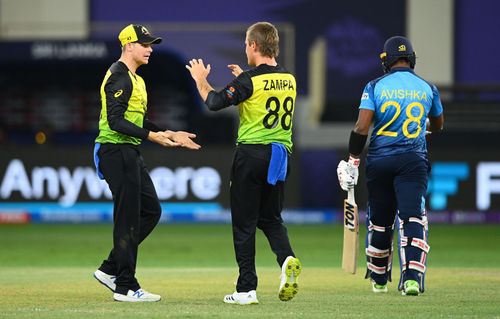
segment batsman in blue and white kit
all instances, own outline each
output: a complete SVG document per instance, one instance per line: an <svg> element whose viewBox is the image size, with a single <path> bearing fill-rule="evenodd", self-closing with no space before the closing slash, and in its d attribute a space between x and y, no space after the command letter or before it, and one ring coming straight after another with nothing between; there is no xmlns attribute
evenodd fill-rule
<svg viewBox="0 0 500 319"><path fill-rule="evenodd" d="M424 282L426 270L426 259L429 249L427 238L428 225L425 208L425 196L430 168L427 158L426 134L442 130L444 120L442 106L437 88L414 73L416 55L409 40L400 36L388 38L384 45L384 50L380 56L385 75L368 83L363 92L359 109L358 119L349 141L349 160L340 162L337 170L340 184L343 190L348 190L356 186L358 175L359 157L366 143L368 133L372 122L373 126L366 162L366 172L368 195L366 252L367 260L367 271L366 278L371 278L373 292L387 292L387 282L391 280L391 267L393 251L393 234L395 226L399 227L398 244L400 260L401 276L398 287L403 295L417 295L424 292Z"/></svg>

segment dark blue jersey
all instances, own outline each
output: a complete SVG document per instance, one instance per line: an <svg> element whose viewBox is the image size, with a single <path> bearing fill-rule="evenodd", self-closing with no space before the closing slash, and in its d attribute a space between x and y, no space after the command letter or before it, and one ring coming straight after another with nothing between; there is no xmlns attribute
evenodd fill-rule
<svg viewBox="0 0 500 319"><path fill-rule="evenodd" d="M372 160L401 153L416 153L423 157L427 155L425 136L426 128L426 119L429 115L435 117L439 116L443 110L438 90L435 85L429 83L419 77L409 68L394 68L389 74L368 83L364 90L359 108L375 111L374 120L374 126L369 145L368 159Z"/></svg>

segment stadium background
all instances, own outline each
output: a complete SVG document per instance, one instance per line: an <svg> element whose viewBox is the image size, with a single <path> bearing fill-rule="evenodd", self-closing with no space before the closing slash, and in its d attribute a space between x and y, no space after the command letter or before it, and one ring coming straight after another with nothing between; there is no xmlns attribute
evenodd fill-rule
<svg viewBox="0 0 500 319"><path fill-rule="evenodd" d="M141 23L164 40L156 47L149 64L138 70L148 85L150 117L167 128L194 131L203 147L199 152L162 149L145 141L142 151L161 200L164 213L159 227L141 250L139 271L151 290L161 292L169 286L168 308L144 308L144 312L131 312L129 316L150 318L158 316L158 309L180 316L234 317L240 315L218 307L222 295L230 290L236 273L229 225L228 180L238 122L236 108L210 114L204 107L184 66L188 59L200 57L213 66L209 80L219 89L233 77L226 67L229 62L245 66L244 34L249 23L268 20L278 25L281 39L280 62L296 74L299 92L295 109L293 169L288 183L285 215L293 242L306 267L315 267L308 275L309 288L287 310L277 302L251 312L253 317L294 315L306 312L306 317L326 317L330 315L367 317L367 309L387 310L367 294L367 283L362 281L363 257L359 262L360 272L351 280L339 271L342 228L339 223L344 192L339 189L336 173L337 162L347 155L347 139L356 119L359 100L364 84L382 73L378 57L385 39L393 35L407 35L417 50L417 73L439 86L445 112L445 132L430 137L431 174L427 202L431 222L430 289L433 307L417 303L404 307L420 311L420 316L498 317L500 274L497 242L500 238L500 76L500 42L493 37L500 31L498 0L410 0L364 1L250 0L243 2L212 1L26 0L0 0L0 225L0 242L0 316L64 318L70 315L97 317L112 313L127 317L123 310L109 310L109 297L88 278L111 244L111 206L109 190L95 175L91 156L100 108L98 89L107 68L121 53L116 35L128 23ZM262 237L258 237L258 266L264 299L275 292L272 283L278 275L273 258ZM362 214L367 205L362 168L356 196ZM211 287L198 287L199 267L207 267L217 281L209 276ZM461 286L468 295L439 293ZM198 300L195 288L211 297ZM352 303L369 305L362 309L349 307ZM390 298L390 305L405 302Z"/></svg>
<svg viewBox="0 0 500 319"><path fill-rule="evenodd" d="M294 129L295 146L286 207L298 221L321 222L335 221L343 196L336 179L336 164L346 153L348 134L356 118L359 96L366 82L382 74L377 56L385 39L396 34L406 35L413 41L418 55L417 73L440 87L446 118L445 132L431 137L430 148L433 168L428 199L431 216L447 221L500 221L500 150L491 144L500 136L500 97L499 60L488 57L489 52L500 52L500 42L487 39L486 32L500 28L493 12L500 8L496 1L481 0L482 5L472 5L470 1L390 1L384 6L369 2L360 7L352 1L248 1L232 11L224 1L184 1L173 5L171 1L146 1L141 10L132 10L129 3L121 1L57 1L2 0L0 10L0 86L0 141L2 148L0 159L0 221L79 221L96 222L110 219L109 191L93 176L91 151L100 109L98 90L105 70L120 54L115 34L129 22L144 24L165 39L156 49L151 63L140 70L148 85L150 118L168 128L195 131L203 148L201 152L167 151L144 142L145 156L169 220L227 219L228 195L228 174L238 122L236 108L210 114L202 104L184 66L189 58L202 57L214 67L210 79L218 89L232 78L225 66L229 63L246 64L243 49L244 31L248 24L258 20L270 20L280 25L282 42L280 61L297 74L299 92ZM363 186L357 188L359 207L365 209L366 194Z"/></svg>

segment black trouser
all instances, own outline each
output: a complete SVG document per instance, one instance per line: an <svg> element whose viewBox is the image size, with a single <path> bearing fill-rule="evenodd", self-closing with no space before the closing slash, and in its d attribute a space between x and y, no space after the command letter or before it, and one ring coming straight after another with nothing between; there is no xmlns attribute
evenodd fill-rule
<svg viewBox="0 0 500 319"><path fill-rule="evenodd" d="M152 231L160 219L161 209L155 189L137 146L126 144L103 144L99 150L100 168L108 184L113 195L114 205L114 211L113 248L107 260L104 260L99 269L107 274L116 275L116 293L127 294L128 290L138 290L140 286L135 276L138 246Z"/></svg>
<svg viewBox="0 0 500 319"><path fill-rule="evenodd" d="M369 231L367 235L371 237L371 245L380 250L392 249L391 244L393 235L392 227L395 222L396 214L403 223L404 235L411 238L426 239L424 227L417 223L406 223L411 218L422 219L422 214L425 202L424 197L427 191L429 167L428 160L415 153L406 153L386 157L382 159L369 161L366 167L366 173L369 205L368 216L372 224L386 228L384 232L375 232L371 235ZM408 244L405 255L405 262L407 266L409 261L420 261L422 251L418 248ZM402 280L416 280L424 284L420 279L424 275L412 269L402 269ZM389 261L388 258L374 258L368 257L368 261L379 267L385 267ZM372 272L370 277L379 284L385 284L388 279L388 274L377 274Z"/></svg>
<svg viewBox="0 0 500 319"><path fill-rule="evenodd" d="M289 240L286 228L281 217L284 199L284 182L279 182L274 186L267 183L267 175L271 154L271 145L239 145L236 150L231 173L231 182L230 193L234 248L239 268L239 276L236 288L236 292L246 292L257 289L257 278L255 266L255 235L257 227L263 231L269 242L272 250L277 255L277 261L280 267L288 256L294 256Z"/></svg>

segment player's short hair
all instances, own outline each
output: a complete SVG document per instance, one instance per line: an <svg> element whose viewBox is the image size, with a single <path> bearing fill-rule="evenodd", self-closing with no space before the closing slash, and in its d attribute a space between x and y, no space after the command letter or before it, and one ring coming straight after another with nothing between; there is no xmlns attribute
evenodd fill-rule
<svg viewBox="0 0 500 319"><path fill-rule="evenodd" d="M268 22L257 22L249 27L247 30L247 39L249 43L254 42L256 43L259 51L263 56L274 58L278 57L279 53L279 38L278 31L274 25Z"/></svg>

